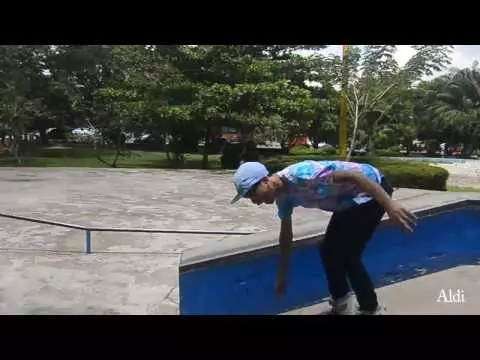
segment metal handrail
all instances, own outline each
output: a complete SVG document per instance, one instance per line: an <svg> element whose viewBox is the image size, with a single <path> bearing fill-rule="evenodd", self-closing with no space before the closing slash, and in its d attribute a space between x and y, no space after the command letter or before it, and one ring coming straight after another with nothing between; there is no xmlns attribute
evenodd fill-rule
<svg viewBox="0 0 480 360"><path fill-rule="evenodd" d="M164 229L119 228L114 228L86 226L79 225L60 222L41 219L17 215L2 213L0 213L0 217L50 225L68 228L85 231L86 232L85 241L85 253L90 254L91 252L91 231L102 232L120 232L153 233L175 233L192 234L215 235L249 235L255 232L237 231L226 231L192 230Z"/></svg>
<svg viewBox="0 0 480 360"><path fill-rule="evenodd" d="M34 218L16 215L1 213L0 212L0 217L8 218L27 221L36 223L40 223L45 224L57 226L81 230L87 230L89 229L83 226L65 223Z"/></svg>

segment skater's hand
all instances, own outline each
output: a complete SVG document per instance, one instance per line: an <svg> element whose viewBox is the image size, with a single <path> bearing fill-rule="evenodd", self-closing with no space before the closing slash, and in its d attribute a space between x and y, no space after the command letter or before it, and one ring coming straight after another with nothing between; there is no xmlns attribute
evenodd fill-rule
<svg viewBox="0 0 480 360"><path fill-rule="evenodd" d="M413 228L416 224L416 220L417 220L416 216L403 207L393 200L391 200L386 208L386 211L390 218L396 225L400 227L404 230L409 232L413 232Z"/></svg>
<svg viewBox="0 0 480 360"><path fill-rule="evenodd" d="M277 295L281 296L285 293L287 282L285 278L280 276L279 278L278 276L275 286L275 290L277 294Z"/></svg>

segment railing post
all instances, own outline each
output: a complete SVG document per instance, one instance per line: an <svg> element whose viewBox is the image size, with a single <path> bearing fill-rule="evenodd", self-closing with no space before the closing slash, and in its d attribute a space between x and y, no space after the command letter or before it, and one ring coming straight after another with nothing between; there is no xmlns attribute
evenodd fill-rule
<svg viewBox="0 0 480 360"><path fill-rule="evenodd" d="M86 230L85 245L85 252L88 254L92 253L91 252L91 232L90 230Z"/></svg>

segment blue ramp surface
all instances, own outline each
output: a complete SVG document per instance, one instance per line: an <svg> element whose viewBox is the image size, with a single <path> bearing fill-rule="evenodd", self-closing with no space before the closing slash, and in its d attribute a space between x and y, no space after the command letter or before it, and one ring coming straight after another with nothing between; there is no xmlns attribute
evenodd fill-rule
<svg viewBox="0 0 480 360"><path fill-rule="evenodd" d="M283 297L278 297L274 290L278 260L277 253L269 253L224 263L219 263L180 274L180 313L186 315L241 315L276 314L318 302L329 295L323 269L321 264L317 244L294 248L292 253L287 292ZM480 257L480 211L473 209L459 209L422 218L413 234L405 234L396 228L388 227L380 228L375 234L364 253L364 261L377 287L457 266L475 263Z"/></svg>

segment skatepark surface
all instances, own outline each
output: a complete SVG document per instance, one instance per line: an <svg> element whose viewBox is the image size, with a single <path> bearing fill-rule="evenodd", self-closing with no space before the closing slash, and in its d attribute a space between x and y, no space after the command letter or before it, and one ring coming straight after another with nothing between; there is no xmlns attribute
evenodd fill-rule
<svg viewBox="0 0 480 360"><path fill-rule="evenodd" d="M215 247L234 247L240 244L242 235L236 240L223 235L156 234L92 232L92 254L84 254L84 232L76 230L1 218L0 220L0 314L179 314L179 272L180 256L187 251ZM251 231L256 232L277 230L278 224L274 207L252 205L243 200L233 206L228 203L235 193L231 181L232 171L205 172L192 170L119 170L4 168L0 170L0 212L88 226ZM399 189L394 196L411 210L420 209L431 203L443 204L456 200L468 199L475 194L463 193L440 193L422 190ZM465 288L466 305L473 303L478 296L473 288L468 290L466 279L475 278L476 267L462 267L389 286L379 290L387 294L392 289L411 284L445 273L453 275L444 288ZM293 224L294 229L307 222L318 221L320 232L331 215L314 209L295 209ZM403 312L424 311L414 293L402 309L395 306L395 296L390 300L392 311ZM452 305L444 308L454 313L461 308ZM431 288L432 295L438 292L439 284ZM268 241L274 245L278 240L273 237ZM431 296L425 293L425 301L429 302Z"/></svg>
<svg viewBox="0 0 480 360"><path fill-rule="evenodd" d="M461 266L398 283L379 288L377 292L380 302L387 307L385 315L480 315L480 266L470 265L472 266ZM283 313L283 315L318 315L326 312L329 308L327 301L318 304Z"/></svg>

